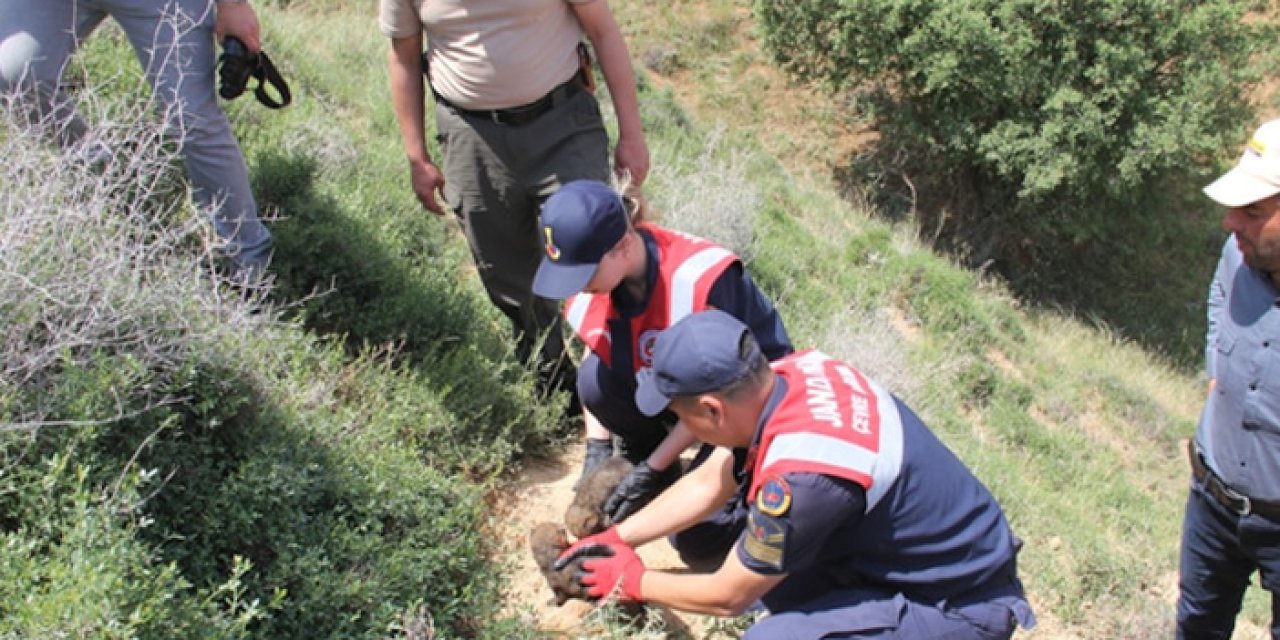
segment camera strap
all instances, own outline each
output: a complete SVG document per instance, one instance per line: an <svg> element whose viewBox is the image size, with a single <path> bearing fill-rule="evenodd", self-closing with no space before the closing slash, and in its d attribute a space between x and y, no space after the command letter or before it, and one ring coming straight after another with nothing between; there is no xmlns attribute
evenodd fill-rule
<svg viewBox="0 0 1280 640"><path fill-rule="evenodd" d="M288 85L271 60L265 52L260 51L257 56L257 64L253 65L252 76L258 80L258 83L253 93L260 103L271 109L280 109L291 104L291 93ZM278 100L267 91L267 85L271 86L279 96Z"/></svg>

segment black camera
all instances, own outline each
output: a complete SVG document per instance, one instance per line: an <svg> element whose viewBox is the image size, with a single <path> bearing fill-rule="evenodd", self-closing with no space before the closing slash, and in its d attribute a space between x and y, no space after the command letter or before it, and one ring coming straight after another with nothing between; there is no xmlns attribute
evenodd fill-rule
<svg viewBox="0 0 1280 640"><path fill-rule="evenodd" d="M246 46L237 38L228 36L223 40L223 52L220 59L219 74L220 83L219 94L223 99L230 100L237 98L246 90L250 79L259 65L258 55L249 52Z"/></svg>
<svg viewBox="0 0 1280 640"><path fill-rule="evenodd" d="M273 109L280 109L292 102L288 85L265 52L251 53L239 38L228 36L223 40L223 51L219 60L219 95L226 100L234 100L246 91L251 78L256 78L259 82L253 93L261 104ZM268 85L274 89L279 98L272 96L263 85Z"/></svg>

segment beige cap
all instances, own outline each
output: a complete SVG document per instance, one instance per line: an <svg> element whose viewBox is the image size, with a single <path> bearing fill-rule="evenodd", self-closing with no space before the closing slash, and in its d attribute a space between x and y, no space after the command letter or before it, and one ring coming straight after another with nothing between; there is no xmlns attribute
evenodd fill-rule
<svg viewBox="0 0 1280 640"><path fill-rule="evenodd" d="M1263 124L1249 141L1239 162L1236 166L1203 189L1206 196L1227 207L1242 207L1280 193L1280 118Z"/></svg>

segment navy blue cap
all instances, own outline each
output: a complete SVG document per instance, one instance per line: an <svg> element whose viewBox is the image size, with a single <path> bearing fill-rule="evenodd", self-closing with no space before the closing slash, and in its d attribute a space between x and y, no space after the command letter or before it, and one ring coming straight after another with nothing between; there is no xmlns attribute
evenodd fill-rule
<svg viewBox="0 0 1280 640"><path fill-rule="evenodd" d="M687 316L659 334L654 345L652 372L641 377L635 395L637 407L647 416L657 415L667 407L673 397L699 394L720 390L746 377L759 355L759 345L751 338L752 350L743 356L739 350L745 335L750 335L749 329L732 315L718 310L710 310Z"/></svg>
<svg viewBox="0 0 1280 640"><path fill-rule="evenodd" d="M535 275L532 290L539 296L551 299L562 299L578 293L590 282L603 256L622 239L627 229L627 212L621 197L609 186L601 182L586 180L579 180L565 184L546 200L541 214L542 234L546 253Z"/></svg>

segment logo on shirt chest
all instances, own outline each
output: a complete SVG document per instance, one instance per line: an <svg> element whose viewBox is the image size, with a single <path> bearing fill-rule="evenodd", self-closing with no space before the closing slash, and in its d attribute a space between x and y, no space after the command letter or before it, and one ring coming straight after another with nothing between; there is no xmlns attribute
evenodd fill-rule
<svg viewBox="0 0 1280 640"><path fill-rule="evenodd" d="M636 349L641 366L645 368L651 368L653 364L653 353L655 344L660 331L655 329L649 329L642 332L637 340Z"/></svg>

